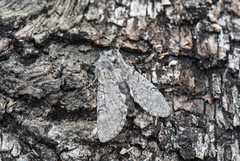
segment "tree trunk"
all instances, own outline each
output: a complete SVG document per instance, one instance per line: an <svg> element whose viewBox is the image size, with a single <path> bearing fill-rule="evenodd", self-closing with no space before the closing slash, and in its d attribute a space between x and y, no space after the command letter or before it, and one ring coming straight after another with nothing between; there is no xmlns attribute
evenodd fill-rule
<svg viewBox="0 0 240 161"><path fill-rule="evenodd" d="M0 0L0 135L0 160L127 160L187 160L191 159L206 160L240 160L239 144L240 140L239 101L240 74L239 70L240 54L240 1L199 1L139 0L126 1L116 0L102 0L98 1L78 0L33 1L27 0L19 1L15 0L9 1ZM96 62L101 51L116 48L123 54L123 59L159 88L174 112L168 118L156 118L141 110L141 106L135 103L139 113L128 117L124 127L117 137L105 143L99 141L97 133L97 92L98 82L93 82L95 76L94 71Z"/></svg>

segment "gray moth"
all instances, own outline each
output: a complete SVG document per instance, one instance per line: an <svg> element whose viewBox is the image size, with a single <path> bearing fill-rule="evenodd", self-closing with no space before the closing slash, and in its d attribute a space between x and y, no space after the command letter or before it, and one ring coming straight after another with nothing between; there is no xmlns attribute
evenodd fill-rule
<svg viewBox="0 0 240 161"><path fill-rule="evenodd" d="M136 102L146 111L151 115L159 117L168 117L172 112L172 111L164 97L155 86L140 74L132 67L126 63L122 57L121 53L115 49L110 50L100 53L100 57L95 64L95 73L99 83L98 89L97 102L97 121L98 137L101 142L106 142L110 140L116 136L122 129L125 123L128 112L132 105L130 100L132 99Z"/></svg>

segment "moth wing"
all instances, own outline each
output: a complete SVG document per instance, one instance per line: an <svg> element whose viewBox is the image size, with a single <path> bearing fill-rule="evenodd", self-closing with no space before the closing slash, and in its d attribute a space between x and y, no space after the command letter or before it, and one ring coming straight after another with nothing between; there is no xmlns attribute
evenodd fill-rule
<svg viewBox="0 0 240 161"><path fill-rule="evenodd" d="M130 71L128 78L126 81L130 89L131 93L131 95L134 99L134 101L138 103L141 107L152 115L155 116L163 117L167 117L172 113L172 109L169 106L166 100L156 87L140 74L132 68Z"/></svg>
<svg viewBox="0 0 240 161"><path fill-rule="evenodd" d="M122 129L125 123L126 119L127 111L128 107L124 104L124 101L118 86L118 84L116 80L111 79L107 78L109 79L104 79L104 81L99 81L98 93L97 100L98 98L97 109L98 115L97 120L97 124L99 140L102 142L106 142L110 140L116 136Z"/></svg>

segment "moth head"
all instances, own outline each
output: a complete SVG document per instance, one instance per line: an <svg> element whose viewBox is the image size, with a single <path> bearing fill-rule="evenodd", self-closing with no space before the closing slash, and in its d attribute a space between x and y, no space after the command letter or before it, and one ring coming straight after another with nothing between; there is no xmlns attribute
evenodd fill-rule
<svg viewBox="0 0 240 161"><path fill-rule="evenodd" d="M104 68L106 68L110 70L114 69L115 68L121 68L121 67L123 63L122 61L123 61L122 57L119 51L115 49L110 50L104 51L100 53L100 57L97 63L96 62L97 67L98 65Z"/></svg>

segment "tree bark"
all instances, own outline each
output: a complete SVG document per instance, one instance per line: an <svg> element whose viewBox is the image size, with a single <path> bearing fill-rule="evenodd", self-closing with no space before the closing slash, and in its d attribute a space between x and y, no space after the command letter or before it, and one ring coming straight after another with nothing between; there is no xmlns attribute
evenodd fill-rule
<svg viewBox="0 0 240 161"><path fill-rule="evenodd" d="M86 0L20 1L15 0L9 1L0 0L0 147L0 160L168 160L187 160L191 159L206 160L240 160L239 143L240 127L240 98L239 94L240 80L239 64L240 60L240 1L196 1L171 1L167 0L157 1L131 0L133 1L111 0L90 1ZM112 48L118 48L122 54L124 59L149 80L156 85L163 94L174 112L169 118L155 118L144 112L128 118L123 130L117 137L106 143L102 143L98 140L96 124L97 116L97 82L92 83L94 79L94 64L97 60L100 52Z"/></svg>

